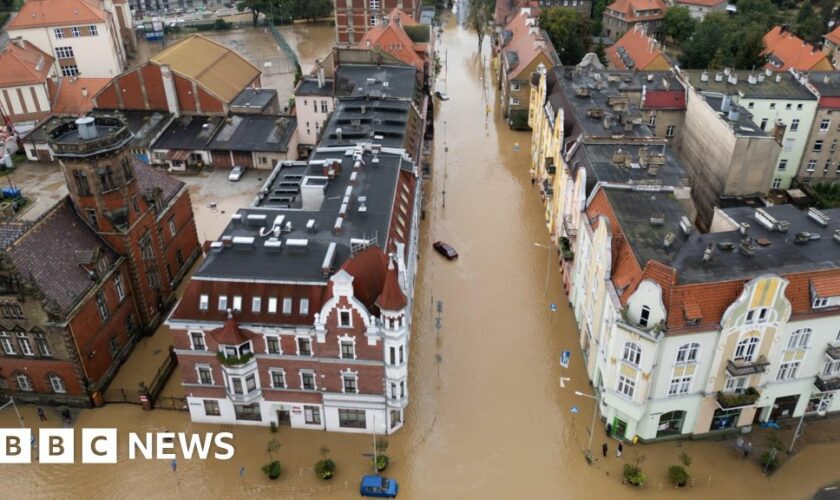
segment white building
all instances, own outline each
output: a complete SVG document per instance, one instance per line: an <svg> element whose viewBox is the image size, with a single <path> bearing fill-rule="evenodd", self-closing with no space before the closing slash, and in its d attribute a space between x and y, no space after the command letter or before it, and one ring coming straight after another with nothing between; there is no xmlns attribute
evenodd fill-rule
<svg viewBox="0 0 840 500"><path fill-rule="evenodd" d="M21 37L53 57L55 70L60 76L113 77L121 73L126 66L126 49L134 46L130 9L124 0L101 0L97 3L84 0L28 0L7 27L10 38Z"/></svg>
<svg viewBox="0 0 840 500"><path fill-rule="evenodd" d="M840 314L840 222L840 210L806 213L785 205L765 209L739 208L717 211L711 233L699 236L685 220L679 202L669 193L598 186L588 200L578 238L571 296L589 377L598 395L600 412L617 438L650 440L678 434L686 435L733 430L760 422L803 416L817 417L840 409L840 330L837 325ZM817 231L828 236L820 240L809 239Z"/></svg>
<svg viewBox="0 0 840 500"><path fill-rule="evenodd" d="M701 21L707 14L715 12L726 12L728 3L727 0L676 0L674 4L677 6L688 8L692 18Z"/></svg>

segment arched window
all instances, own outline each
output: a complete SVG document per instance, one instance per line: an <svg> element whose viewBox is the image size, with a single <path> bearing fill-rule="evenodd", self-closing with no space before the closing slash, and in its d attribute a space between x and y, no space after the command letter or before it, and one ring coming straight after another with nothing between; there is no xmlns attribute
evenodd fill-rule
<svg viewBox="0 0 840 500"><path fill-rule="evenodd" d="M788 344L788 349L804 349L808 348L812 334L812 330L809 328L803 328L792 332Z"/></svg>
<svg viewBox="0 0 840 500"><path fill-rule="evenodd" d="M15 381L20 391L29 392L34 390L31 379L29 376L22 372L16 372L14 375Z"/></svg>
<svg viewBox="0 0 840 500"><path fill-rule="evenodd" d="M52 373L48 376L49 383L54 393L67 393L66 385L62 377L56 374Z"/></svg>
<svg viewBox="0 0 840 500"><path fill-rule="evenodd" d="M697 361L700 345L697 343L688 343L690 344L685 344L679 348L677 355L676 362L679 363L693 363Z"/></svg>
<svg viewBox="0 0 840 500"><path fill-rule="evenodd" d="M650 314L650 307L646 305L641 308L639 323L640 327L647 327L649 322Z"/></svg>
<svg viewBox="0 0 840 500"><path fill-rule="evenodd" d="M757 350L759 339L756 337L750 337L739 342L736 347L735 355L735 359L738 360L752 361Z"/></svg>
<svg viewBox="0 0 840 500"><path fill-rule="evenodd" d="M637 366L640 364L641 355L641 351L640 347L636 344L632 342L626 342L624 345L623 355L622 360Z"/></svg>

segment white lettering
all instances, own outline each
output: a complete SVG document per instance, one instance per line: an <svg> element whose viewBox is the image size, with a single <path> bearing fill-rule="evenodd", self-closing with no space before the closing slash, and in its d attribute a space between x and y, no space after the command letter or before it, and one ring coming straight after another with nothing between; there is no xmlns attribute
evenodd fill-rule
<svg viewBox="0 0 840 500"><path fill-rule="evenodd" d="M137 433L129 433L128 440L128 455L130 460L135 460L138 450L144 459L153 459L154 447L154 441L151 433L145 433L145 439L142 441Z"/></svg>
<svg viewBox="0 0 840 500"><path fill-rule="evenodd" d="M82 428L82 463L108 463L113 464L117 463L117 428Z"/></svg>
<svg viewBox="0 0 840 500"><path fill-rule="evenodd" d="M233 438L233 434L229 432L222 432L215 435L214 440L216 447L225 450L225 453L215 452L213 457L218 460L229 460L233 458L235 450L232 442ZM231 442L225 442L225 440L230 440Z"/></svg>
<svg viewBox="0 0 840 500"><path fill-rule="evenodd" d="M30 429L18 429L6 428L0 430L0 442L2 442L2 446L0 450L0 463L31 463L31 448L29 444L32 438Z"/></svg>
<svg viewBox="0 0 840 500"><path fill-rule="evenodd" d="M73 429L45 428L39 430L39 463L66 464L74 463L75 457L75 438Z"/></svg>
<svg viewBox="0 0 840 500"><path fill-rule="evenodd" d="M175 459L177 455L173 452L175 447L174 442L175 433L169 432L157 433L157 459ZM172 452L166 452L163 450L172 450Z"/></svg>
<svg viewBox="0 0 840 500"><path fill-rule="evenodd" d="M209 452L210 447L213 442L213 438L211 433L199 434L191 434L188 441L185 433L179 433L178 435L182 454L185 459L192 459L193 453L197 450L199 459L206 460ZM204 439L202 441L202 435Z"/></svg>

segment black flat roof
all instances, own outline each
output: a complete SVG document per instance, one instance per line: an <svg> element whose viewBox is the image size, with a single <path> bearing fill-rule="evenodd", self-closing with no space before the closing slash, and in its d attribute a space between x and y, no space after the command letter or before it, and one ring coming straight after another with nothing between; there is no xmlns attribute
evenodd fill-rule
<svg viewBox="0 0 840 500"><path fill-rule="evenodd" d="M665 144L643 144L631 142L608 142L604 141L584 142L575 150L570 162L573 168L578 167L586 168L587 174L587 193L591 192L597 182L620 184L683 187L689 187L688 176L684 167L675 155L673 149ZM653 175L642 165L641 154L650 155L662 155L664 163ZM623 154L630 157L630 165L620 164L613 161Z"/></svg>
<svg viewBox="0 0 840 500"><path fill-rule="evenodd" d="M209 143L225 118L216 116L199 116L195 115L176 118L155 143L152 149L181 150L206 150Z"/></svg>
<svg viewBox="0 0 840 500"><path fill-rule="evenodd" d="M405 147L406 138L411 117L412 105L410 101L393 99L388 100L360 98L358 99L342 99L338 101L335 111L326 126L321 141L321 146L333 146L352 145L358 142L374 142L386 147ZM341 132L339 139L339 128Z"/></svg>
<svg viewBox="0 0 840 500"><path fill-rule="evenodd" d="M295 132L297 124L295 117L282 115L271 115L246 114L242 115L232 115L228 117L208 147L212 150L276 152L284 152L288 151L289 142Z"/></svg>
<svg viewBox="0 0 840 500"><path fill-rule="evenodd" d="M273 89L257 88L245 88L230 104L231 107L262 109L266 107L277 95L277 91Z"/></svg>
<svg viewBox="0 0 840 500"><path fill-rule="evenodd" d="M333 79L325 79L325 84L323 87L319 87L317 78L307 77L303 77L295 90L295 96L333 96L333 91L334 83Z"/></svg>
<svg viewBox="0 0 840 500"><path fill-rule="evenodd" d="M417 90L417 84L416 69L412 66L353 64L340 64L336 70L336 97L363 97L413 99Z"/></svg>

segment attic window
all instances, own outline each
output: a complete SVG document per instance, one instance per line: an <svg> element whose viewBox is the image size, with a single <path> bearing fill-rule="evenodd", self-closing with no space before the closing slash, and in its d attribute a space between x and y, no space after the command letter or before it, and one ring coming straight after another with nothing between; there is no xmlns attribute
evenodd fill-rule
<svg viewBox="0 0 840 500"><path fill-rule="evenodd" d="M702 320L702 313L700 308L697 303L685 303L683 307L683 311L685 319L687 324L691 325L695 325L699 324Z"/></svg>

